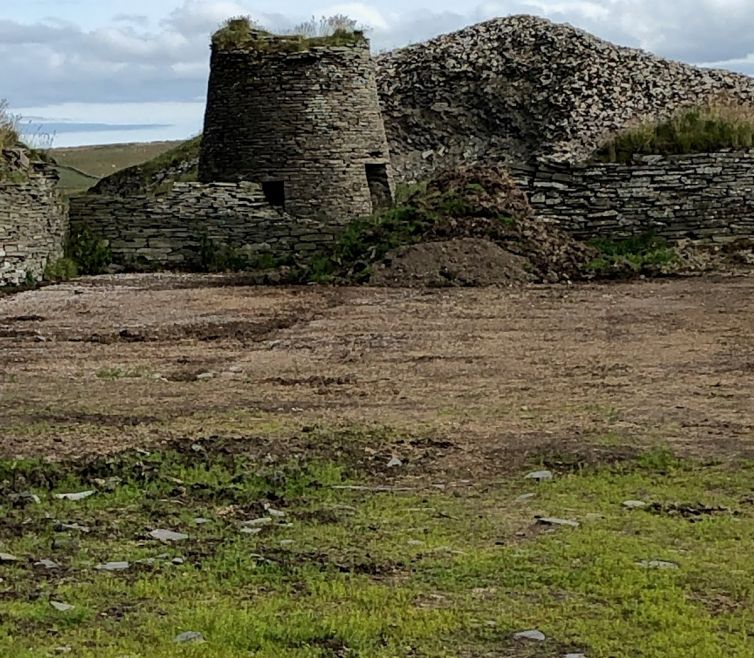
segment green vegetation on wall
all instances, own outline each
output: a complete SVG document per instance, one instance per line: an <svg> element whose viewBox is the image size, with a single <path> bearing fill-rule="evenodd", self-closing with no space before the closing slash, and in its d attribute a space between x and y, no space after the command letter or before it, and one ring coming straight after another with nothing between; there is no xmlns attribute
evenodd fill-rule
<svg viewBox="0 0 754 658"><path fill-rule="evenodd" d="M615 136L595 153L595 160L607 162L628 163L637 155L672 155L714 152L727 149L740 150L752 148L754 144L754 106L720 102L702 107L688 108L665 120L657 122L647 122L636 125Z"/></svg>
<svg viewBox="0 0 754 658"><path fill-rule="evenodd" d="M643 235L619 241L608 240L602 239L591 241L590 245L599 252L599 256L588 263L587 270L593 275L600 278L630 278L642 275L670 274L678 264L678 254L665 240L651 233Z"/></svg>
<svg viewBox="0 0 754 658"><path fill-rule="evenodd" d="M63 282L75 278L78 274L78 266L72 259L65 257L59 259L54 262L47 265L44 272L44 280L52 282Z"/></svg>
<svg viewBox="0 0 754 658"><path fill-rule="evenodd" d="M0 149L9 148L16 146L19 140L19 134L17 128L17 121L15 117L8 112L8 105L6 100L0 100Z"/></svg>
<svg viewBox="0 0 754 658"><path fill-rule="evenodd" d="M264 270L275 268L281 264L270 252L255 252L229 245L216 243L205 235L201 237L200 248L200 258L199 269L203 272L213 273Z"/></svg>
<svg viewBox="0 0 754 658"><path fill-rule="evenodd" d="M66 258L72 260L80 273L91 275L102 274L112 262L112 255L107 241L99 237L89 227L84 227L69 236L66 246Z"/></svg>

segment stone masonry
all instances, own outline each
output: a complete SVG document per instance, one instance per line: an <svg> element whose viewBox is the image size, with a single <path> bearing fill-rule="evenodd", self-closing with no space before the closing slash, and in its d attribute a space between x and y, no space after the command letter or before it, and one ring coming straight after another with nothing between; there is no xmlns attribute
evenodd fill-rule
<svg viewBox="0 0 754 658"><path fill-rule="evenodd" d="M203 182L235 182L244 180L262 183L267 200L282 207L292 216L344 223L372 213L374 207L389 203L392 195L389 152L378 99L373 62L367 39L357 33L352 41L337 46L323 42L292 50L288 47L291 37L279 37L261 32L255 34L256 42L235 47L213 43L204 134L199 163L199 179Z"/></svg>
<svg viewBox="0 0 754 658"><path fill-rule="evenodd" d="M556 162L542 163L533 167L513 170L518 181L527 192L532 206L539 217L554 222L577 237L586 239L596 237L623 238L651 232L671 240L691 239L706 242L726 242L743 237L754 238L754 150L746 152L720 152L711 154L637 157L631 165L598 163L577 165Z"/></svg>
<svg viewBox="0 0 754 658"><path fill-rule="evenodd" d="M62 257L67 227L67 214L65 205L56 190L57 176L54 170L41 163L28 162L23 170L16 170L17 176L0 181L0 286L13 286L41 280L47 264L52 263Z"/></svg>
<svg viewBox="0 0 754 658"><path fill-rule="evenodd" d="M250 256L268 254L281 261L297 254L306 254L319 250L332 241L337 227L311 220L295 218L267 203L260 184L253 183L210 183L183 182L173 184L169 191L154 195L111 196L103 194L78 196L71 199L71 230L73 234L87 226L96 235L108 240L114 263L138 269L156 269L163 268L192 269L200 266L202 243L207 240L217 247L229 246Z"/></svg>

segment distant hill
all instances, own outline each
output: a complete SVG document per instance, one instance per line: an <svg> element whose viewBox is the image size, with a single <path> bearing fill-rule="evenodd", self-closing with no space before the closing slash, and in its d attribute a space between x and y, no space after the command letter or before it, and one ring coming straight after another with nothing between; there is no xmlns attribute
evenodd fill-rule
<svg viewBox="0 0 754 658"><path fill-rule="evenodd" d="M96 184L99 180L127 168L152 160L181 143L173 141L148 142L74 147L51 149L50 154L57 162L61 179L60 186L66 192L84 191Z"/></svg>

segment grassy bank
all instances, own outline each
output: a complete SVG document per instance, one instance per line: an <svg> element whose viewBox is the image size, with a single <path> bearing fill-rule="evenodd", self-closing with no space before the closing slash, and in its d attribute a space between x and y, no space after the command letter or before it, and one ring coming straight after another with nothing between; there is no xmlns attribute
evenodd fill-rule
<svg viewBox="0 0 754 658"><path fill-rule="evenodd" d="M70 466L5 461L0 466L3 487L0 544L3 597L0 601L0 655L29 658L65 651L78 657L257 656L385 658L395 656L557 656L583 652L591 658L612 656L742 658L752 655L754 521L750 491L754 466L683 462L660 450L629 459L580 468L554 467L554 480L538 483L519 472L491 481L425 481L406 477L406 464L358 463L348 457L354 442L373 444L378 437L355 434L334 436L324 432L312 435L312 459L270 463L245 455L242 442L208 441ZM515 638L517 632L537 629L547 637L544 642ZM96 490L80 501L56 499L55 494ZM536 517L561 517L579 527L545 525ZM182 534L180 540L155 538L149 533L163 528ZM100 566L110 562L129 562L124 570L106 571ZM623 502L638 499L647 504L643 509L628 509ZM59 610L51 602L74 607Z"/></svg>

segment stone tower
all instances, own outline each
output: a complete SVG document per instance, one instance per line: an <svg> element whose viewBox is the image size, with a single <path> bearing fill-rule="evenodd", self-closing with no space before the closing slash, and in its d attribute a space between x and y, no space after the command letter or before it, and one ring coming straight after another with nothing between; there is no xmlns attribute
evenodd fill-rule
<svg viewBox="0 0 754 658"><path fill-rule="evenodd" d="M393 201L388 146L382 119L368 40L360 33L338 33L329 37L276 36L253 28L241 18L230 22L213 37L208 97L198 176L202 182L256 181L262 184L268 202L282 207L293 216L341 222L369 214Z"/></svg>

